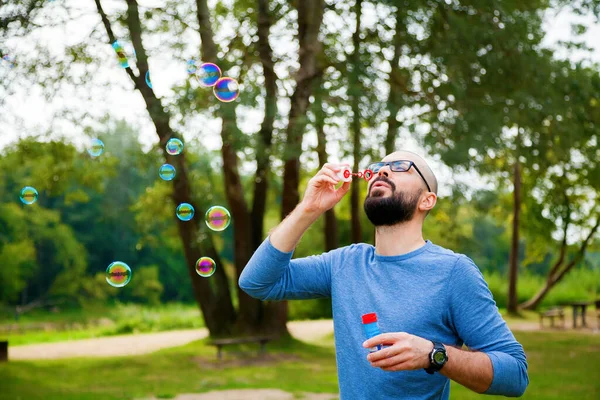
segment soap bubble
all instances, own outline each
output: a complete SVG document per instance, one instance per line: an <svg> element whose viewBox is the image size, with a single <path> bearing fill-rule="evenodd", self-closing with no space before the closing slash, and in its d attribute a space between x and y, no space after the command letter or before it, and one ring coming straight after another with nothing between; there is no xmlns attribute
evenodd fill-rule
<svg viewBox="0 0 600 400"><path fill-rule="evenodd" d="M176 138L173 138L169 139L166 145L166 150L169 155L178 155L182 152L184 145L182 141Z"/></svg>
<svg viewBox="0 0 600 400"><path fill-rule="evenodd" d="M226 229L229 225L231 221L231 216L229 211L225 207L219 206L213 206L208 209L205 215L205 220L206 224L211 230L216 231L222 231Z"/></svg>
<svg viewBox="0 0 600 400"><path fill-rule="evenodd" d="M90 143L90 145L87 150L91 157L97 157L99 156L103 153L104 149L104 143L99 139L92 139Z"/></svg>
<svg viewBox="0 0 600 400"><path fill-rule="evenodd" d="M195 61L193 60L188 60L187 63L187 70L188 74L192 75L195 74L197 70L197 66Z"/></svg>
<svg viewBox="0 0 600 400"><path fill-rule="evenodd" d="M216 269L216 263L212 258L208 257L202 257L197 260L195 268L199 276L205 277L209 277L213 275Z"/></svg>
<svg viewBox="0 0 600 400"><path fill-rule="evenodd" d="M12 69L15 65L14 60L14 58L7 54L6 54L2 56L3 65L5 63L8 67Z"/></svg>
<svg viewBox="0 0 600 400"><path fill-rule="evenodd" d="M127 56L123 47L117 40L111 44L116 53L118 58L119 64L124 68L128 68L129 66Z"/></svg>
<svg viewBox="0 0 600 400"><path fill-rule="evenodd" d="M221 77L221 71L219 67L215 64L211 63L204 63L197 69L196 74L198 81L201 86L208 87L214 86Z"/></svg>
<svg viewBox="0 0 600 400"><path fill-rule="evenodd" d="M214 94L217 98L219 100L223 102L230 102L235 100L239 95L239 85L237 81L231 78L226 77L218 80L215 84L213 90Z"/></svg>
<svg viewBox="0 0 600 400"><path fill-rule="evenodd" d="M164 164L160 167L159 171L159 175L162 179L166 181L170 181L175 178L176 173L176 171L175 167L169 164Z"/></svg>
<svg viewBox="0 0 600 400"><path fill-rule="evenodd" d="M192 219L194 215L195 211L193 206L191 204L187 203L182 203L177 207L176 212L176 214L179 219L183 221L188 221Z"/></svg>
<svg viewBox="0 0 600 400"><path fill-rule="evenodd" d="M114 287L123 287L128 284L131 279L131 269L125 262L115 261L108 266L106 270L106 280L108 284Z"/></svg>
<svg viewBox="0 0 600 400"><path fill-rule="evenodd" d="M148 86L148 87L152 89L153 88L152 83L150 77L150 73L148 70L145 76L145 80Z"/></svg>
<svg viewBox="0 0 600 400"><path fill-rule="evenodd" d="M26 186L21 190L20 194L20 198L21 202L27 205L30 205L36 202L38 198L38 193L36 189L32 187L28 186Z"/></svg>

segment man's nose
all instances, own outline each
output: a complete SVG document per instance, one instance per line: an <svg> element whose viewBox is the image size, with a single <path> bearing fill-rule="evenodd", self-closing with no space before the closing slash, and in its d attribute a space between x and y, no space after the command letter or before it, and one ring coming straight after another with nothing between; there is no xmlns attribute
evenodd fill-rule
<svg viewBox="0 0 600 400"><path fill-rule="evenodd" d="M377 174L380 178L382 176L389 177L390 173L391 175L391 170L389 166L385 166L381 168L380 168Z"/></svg>

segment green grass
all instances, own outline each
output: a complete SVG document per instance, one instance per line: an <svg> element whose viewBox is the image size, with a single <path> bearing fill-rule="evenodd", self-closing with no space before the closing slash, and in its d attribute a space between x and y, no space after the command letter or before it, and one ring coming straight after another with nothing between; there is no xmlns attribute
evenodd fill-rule
<svg viewBox="0 0 600 400"><path fill-rule="evenodd" d="M600 351L600 335L593 335L576 332L516 332L515 335L526 351L528 360L530 384L522 399L538 399L557 400L572 399L591 400L598 399L600 394L600 369L597 364L595 355ZM474 399L482 397L453 382L451 391L453 399Z"/></svg>
<svg viewBox="0 0 600 400"><path fill-rule="evenodd" d="M541 308L546 308L569 302L578 301L592 301L600 297L600 269L592 270L588 269L578 268L569 272L561 282L554 287L544 299L541 304ZM519 274L517 283L518 287L517 293L519 303L523 303L531 298L543 287L546 277L525 272ZM493 273L485 272L484 277L487 282L497 304L501 309L506 307L507 299L508 281L506 277L498 273Z"/></svg>
<svg viewBox="0 0 600 400"><path fill-rule="evenodd" d="M0 322L4 328L0 333L0 339L9 340L10 345L17 345L78 339L134 333L154 332L178 329L187 329L204 327L203 318L197 306L173 303L154 307L131 304L117 304L110 307L106 306L82 309L68 309L55 313L40 310L20 316L18 323L6 317ZM10 325L11 331L5 330Z"/></svg>
<svg viewBox="0 0 600 400"><path fill-rule="evenodd" d="M245 346L228 350L224 361L220 363L215 360L215 350L200 341L184 346L142 356L99 359L77 359L29 362L10 362L0 366L2 385L0 399L62 399L127 399L154 396L168 398L180 393L198 393L213 390L244 388L277 388L294 393L307 392L337 393L337 379L332 339L328 337L320 347L289 339L268 345L271 360L257 362L253 357L256 346ZM600 392L600 372L594 356L600 351L600 335L592 335L575 332L516 332L517 339L523 344L528 356L530 376L530 385L523 399L597 399ZM481 396L453 383L451 399L498 398L502 397ZM241 355L233 356L231 352L245 351Z"/></svg>

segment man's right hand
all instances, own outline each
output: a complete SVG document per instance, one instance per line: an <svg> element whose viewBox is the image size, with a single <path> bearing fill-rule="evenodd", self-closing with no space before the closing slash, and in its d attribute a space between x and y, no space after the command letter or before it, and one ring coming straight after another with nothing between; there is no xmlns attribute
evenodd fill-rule
<svg viewBox="0 0 600 400"><path fill-rule="evenodd" d="M320 215L335 206L344 196L348 191L350 187L350 182L344 182L342 186L336 189L336 185L342 180L336 174L343 169L335 164L326 163L316 175L310 179L303 198L301 204L305 212L312 214Z"/></svg>
<svg viewBox="0 0 600 400"><path fill-rule="evenodd" d="M302 236L310 226L319 216L339 202L348 191L350 187L350 182L345 182L340 188L336 189L336 185L341 181L336 172L342 171L339 166L332 164L325 164L317 174L309 180L303 199L291 213L271 232L270 237L271 244L277 249L282 252L288 252L293 251Z"/></svg>

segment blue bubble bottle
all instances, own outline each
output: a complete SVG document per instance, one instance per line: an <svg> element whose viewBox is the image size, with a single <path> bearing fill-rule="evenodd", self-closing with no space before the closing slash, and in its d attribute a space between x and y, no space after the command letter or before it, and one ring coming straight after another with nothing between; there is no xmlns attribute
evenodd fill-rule
<svg viewBox="0 0 600 400"><path fill-rule="evenodd" d="M369 339L380 334L381 334L377 322L377 317L376 313L363 314L362 319L363 327L368 340ZM375 352L380 350L384 347L381 345L377 345L368 349L370 353Z"/></svg>

